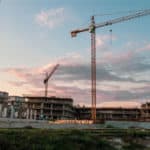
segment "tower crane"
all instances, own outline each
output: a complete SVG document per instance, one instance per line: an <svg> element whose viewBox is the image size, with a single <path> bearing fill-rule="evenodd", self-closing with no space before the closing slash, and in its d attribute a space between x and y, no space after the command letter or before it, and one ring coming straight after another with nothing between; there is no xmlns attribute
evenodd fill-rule
<svg viewBox="0 0 150 150"><path fill-rule="evenodd" d="M94 123L96 120L96 28L100 28L114 24L125 21L140 17L148 15L150 15L150 9L145 9L147 10L136 11L138 12L125 16L121 17L107 21L97 24L95 22L94 16L91 17L91 21L90 26L86 27L87 28L82 28L74 30L71 31L71 35L72 37L76 37L78 33L89 31L91 34L91 93L92 105L91 116Z"/></svg>
<svg viewBox="0 0 150 150"><path fill-rule="evenodd" d="M48 73L46 73L46 76L43 82L45 86L45 96L47 99L48 89L48 82L51 77L55 71L56 71L59 66L59 64L56 64L48 75Z"/></svg>

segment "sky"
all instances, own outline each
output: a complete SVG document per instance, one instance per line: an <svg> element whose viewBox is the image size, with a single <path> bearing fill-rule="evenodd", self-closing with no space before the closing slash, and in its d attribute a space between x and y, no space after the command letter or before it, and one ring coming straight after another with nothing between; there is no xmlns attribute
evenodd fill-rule
<svg viewBox="0 0 150 150"><path fill-rule="evenodd" d="M31 95L37 95L44 96L44 86L43 82L46 72L50 72L56 64L60 64L59 67L50 79L48 92L49 96L72 97L76 106L77 104L91 106L91 72L90 67L91 63L90 36L89 32L79 33L76 38L71 38L70 31L90 26L90 16L95 15L96 24L113 19L134 13L138 10L150 9L150 1L146 0L81 0L22 0L1 0L0 5L0 91L5 91L9 92L9 95L22 95L26 94ZM102 28L96 29L96 49L97 71L97 106L105 107L138 107L142 103L149 101L150 97L150 36L149 38L150 15L148 15Z"/></svg>

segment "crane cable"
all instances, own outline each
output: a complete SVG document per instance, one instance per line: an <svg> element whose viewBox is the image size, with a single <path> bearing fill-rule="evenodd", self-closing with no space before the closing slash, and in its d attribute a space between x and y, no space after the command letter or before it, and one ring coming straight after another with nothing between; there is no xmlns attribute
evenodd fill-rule
<svg viewBox="0 0 150 150"><path fill-rule="evenodd" d="M116 15L128 13L135 13L141 11L143 11L143 9L139 10L132 10L124 11L120 11L109 13L104 13L94 14L93 16L97 17L102 16L107 16L112 15L110 16L115 15Z"/></svg>

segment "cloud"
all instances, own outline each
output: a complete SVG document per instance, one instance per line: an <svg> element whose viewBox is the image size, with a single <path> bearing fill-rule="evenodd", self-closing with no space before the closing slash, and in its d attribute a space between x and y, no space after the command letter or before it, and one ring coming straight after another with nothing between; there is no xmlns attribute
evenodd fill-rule
<svg viewBox="0 0 150 150"><path fill-rule="evenodd" d="M149 90L148 86L150 82L148 78L145 78L146 73L144 72L149 71L150 66L149 61L146 61L146 57L136 50L138 49L132 50L133 49L121 52L114 51L110 52L108 51L106 52L100 51L102 55L102 61L97 61L97 104L105 102L117 101L125 103L125 101L130 102L134 101L141 102L145 100L150 98ZM17 68L6 68L5 71L6 73L10 73L18 79L15 81L8 81L10 85L15 86L19 88L26 88L29 84L31 88L28 88L28 93L40 95L44 95L44 89L43 80L45 76L44 73L49 72L55 64L59 63L61 65L56 72L52 77L49 82L49 95L55 95L59 96L72 97L74 100L75 104L86 104L90 105L91 103L91 64L84 61L84 57L77 53L71 53L52 61L45 65L34 68L27 68L23 67ZM101 62L109 62L110 66L106 63ZM103 48L103 44L98 46ZM146 47L145 46L140 47Z"/></svg>
<svg viewBox="0 0 150 150"><path fill-rule="evenodd" d="M138 52L150 51L150 44L149 43L147 44L143 47L138 49Z"/></svg>
<svg viewBox="0 0 150 150"><path fill-rule="evenodd" d="M1 71L5 72L5 73L13 75L16 79L17 77L17 81L13 81L14 82L9 81L10 84L16 85L21 85L22 83L22 86L26 84L29 84L35 87L40 88L42 85L43 87L43 79L45 78L45 74L46 72L50 72L54 66L58 63L60 64L60 66L56 72L54 77L52 76L53 79L56 75L59 76L67 78L67 76L66 72L62 71L66 66L66 68L70 67L71 68L79 65L79 62L82 63L82 59L79 54L73 53L71 54L69 54L61 58L60 58L56 61L51 62L43 66L42 66L35 68L28 68L24 67L16 68L9 68L1 69ZM66 73L66 77L64 76ZM60 80L64 80L63 78ZM16 82L16 84L14 83ZM62 63L59 63L60 62Z"/></svg>
<svg viewBox="0 0 150 150"><path fill-rule="evenodd" d="M20 68L8 68L1 70L4 72L8 74L10 74L15 77L13 80L9 80L8 83L13 86L25 88L25 86L29 85L33 87L37 87L36 88L41 86L42 85L41 78L42 80L42 76L44 76L44 72L40 72L39 69L40 68L29 68L24 67Z"/></svg>
<svg viewBox="0 0 150 150"><path fill-rule="evenodd" d="M147 83L148 82L150 81L146 81L144 77L150 70L150 63L148 51L150 47L149 48L149 43L140 43L140 44L129 42L131 43L127 43L127 44L121 51L117 49L113 49L110 51L104 51L98 58L98 63L103 64L101 65L106 66L106 64L111 71L116 75L120 77L124 77L133 78L137 81L137 80L142 79L144 83L144 79ZM145 73L145 75L141 75ZM140 75L140 79L139 77ZM142 77L144 78L141 78Z"/></svg>
<svg viewBox="0 0 150 150"><path fill-rule="evenodd" d="M83 60L81 56L76 54L72 54L72 58L70 54L64 57L69 59L65 59L64 63L60 64L60 66L52 78L49 83L49 95L53 95L71 97L74 99L76 104L81 102L83 103L90 104L90 82L90 65L81 61L81 64L79 59ZM135 99L143 101L141 100L146 97L149 98L150 96L149 92L147 91L140 92L134 88L127 88L127 90L123 90L119 83L123 84L127 84L128 81L131 84L136 83L140 84L141 83L148 83L148 81L144 80L140 80L138 81L133 78L125 77L120 77L120 76L116 74L112 74L111 71L104 66L98 64L97 69L97 84L103 86L97 86L97 94L98 104L99 102L110 101L127 101ZM55 64L57 62L53 62L48 64L47 65L36 68L11 68L5 69L5 72L10 73L19 79L16 80L18 81L9 81L9 83L13 86L25 88L28 85L30 85L31 89L28 89L28 92L33 94L42 95L44 94L44 87L43 80L45 76L44 77L44 72L46 71L50 72L50 71ZM110 82L115 82L115 86ZM108 86L108 84L105 83L110 83ZM64 58L60 59L61 60Z"/></svg>
<svg viewBox="0 0 150 150"><path fill-rule="evenodd" d="M90 64L83 63L85 64L79 64L72 66L68 64L67 66L60 66L60 68L56 76L56 80L71 81L69 82L77 81L79 82L83 81L87 81L86 82L90 81L91 77L91 68ZM97 82L108 81L123 82L140 83L147 83L150 81L146 80L135 79L132 77L120 76L119 74L115 73L106 66L102 66L101 64L97 64Z"/></svg>
<svg viewBox="0 0 150 150"><path fill-rule="evenodd" d="M20 87L26 84L29 84L27 82L19 81L20 82L13 81L9 81L8 83L13 86L16 87Z"/></svg>
<svg viewBox="0 0 150 150"><path fill-rule="evenodd" d="M110 102L104 102L98 105L100 107L108 107L106 108L111 107L118 107L129 108L133 108L138 107L138 109L141 105L139 102L133 101L128 102L130 101L126 102L128 101L122 101L120 102L116 101L112 101Z"/></svg>
<svg viewBox="0 0 150 150"><path fill-rule="evenodd" d="M10 73L17 77L23 81L26 81L32 79L33 82L35 79L40 80L38 79L43 77L41 76L44 76L45 72L49 72L53 67L55 64L59 63L60 65L60 67L59 67L56 75L55 76L57 80L71 81L76 80L80 81L81 80L90 80L91 68L91 64L83 61L83 57L80 55L76 53L72 53L60 58L56 61L51 62L43 66L42 66L35 68L24 68L26 67L18 68L7 68L2 70L5 72ZM119 74L115 74L111 68L107 67L108 66L99 62L97 64L97 80L100 81L120 81L139 82L135 80L133 78L119 76ZM147 68L150 66L148 64L144 64L142 65L139 60L138 58L135 62L135 65L138 64L138 66L134 66L132 61L132 64L129 64L129 66L121 66L120 69L120 71L126 70L124 71L129 71L129 67L131 67L131 70L139 70L139 68L140 68L144 70ZM130 63L130 61L128 58L127 61L120 62L120 64L118 64L118 66L126 63ZM121 55L121 60L123 60L124 56ZM132 66L137 67L138 68L133 69ZM116 58L120 59L118 55ZM145 65L145 69L143 67L143 65ZM122 68L124 69L121 70L121 67ZM144 79L143 81L140 82L144 82ZM110 59L109 59L110 61L112 60ZM125 57L126 59L126 54Z"/></svg>
<svg viewBox="0 0 150 150"><path fill-rule="evenodd" d="M114 36L104 35L97 35L96 38L96 46L97 50L104 51L108 51L111 45L111 41L114 40L112 41L117 40L117 37L113 35Z"/></svg>
<svg viewBox="0 0 150 150"><path fill-rule="evenodd" d="M143 62L143 60L139 58L134 58L136 59L130 60L127 62L123 64L118 65L118 69L119 67L121 72L123 69L123 72L132 73L141 73L146 72L150 70L150 64L148 63Z"/></svg>
<svg viewBox="0 0 150 150"><path fill-rule="evenodd" d="M78 87L76 87L72 85L68 86L70 87L63 85L57 85L50 83L49 84L49 88L48 93L49 91L49 96L56 96L65 97L69 97L74 99L74 103L77 104L81 102L86 103L92 103L89 101L90 95L90 89L82 89ZM44 90L40 89L40 90L35 89L28 92L31 94L34 95L44 95Z"/></svg>
<svg viewBox="0 0 150 150"><path fill-rule="evenodd" d="M143 85L145 86L137 87L133 88L134 91L138 93L144 93L144 92L148 93L150 90L150 85Z"/></svg>
<svg viewBox="0 0 150 150"><path fill-rule="evenodd" d="M97 89L97 104L103 103L106 102L118 101L119 102L130 102L134 101L139 103L144 102L147 100L149 100L150 96L150 93L148 91L144 91L139 93L138 91L133 91L135 92L128 90L107 90Z"/></svg>
<svg viewBox="0 0 150 150"><path fill-rule="evenodd" d="M56 28L55 27L60 25L64 23L65 18L64 11L65 13L65 9L63 8L55 8L57 9L52 9L44 11L43 9L39 14L36 15L35 19L36 21L39 25L48 27L50 29Z"/></svg>
<svg viewBox="0 0 150 150"><path fill-rule="evenodd" d="M108 51L109 52L105 52L103 55L103 59L108 61L109 59L109 62L113 63L113 64L126 62L135 56L135 53L133 51L129 51L118 53L116 53Z"/></svg>

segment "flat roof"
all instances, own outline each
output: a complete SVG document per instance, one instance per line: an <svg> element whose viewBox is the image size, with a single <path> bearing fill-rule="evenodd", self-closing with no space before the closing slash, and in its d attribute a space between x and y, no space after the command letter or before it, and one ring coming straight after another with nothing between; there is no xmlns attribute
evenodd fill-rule
<svg viewBox="0 0 150 150"><path fill-rule="evenodd" d="M108 110L139 110L141 108L135 107L131 108L121 107L98 107L95 109ZM90 107L74 107L77 109L93 109Z"/></svg>
<svg viewBox="0 0 150 150"><path fill-rule="evenodd" d="M52 96L51 97L37 96L30 96L26 95L28 96L23 96L24 98L35 99L42 99L47 100L45 99L52 100L58 100L69 101L73 102L73 99L72 98L68 98L62 97L64 98L60 97Z"/></svg>

